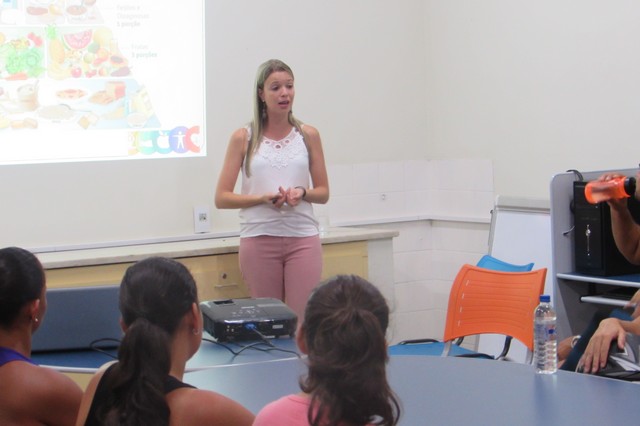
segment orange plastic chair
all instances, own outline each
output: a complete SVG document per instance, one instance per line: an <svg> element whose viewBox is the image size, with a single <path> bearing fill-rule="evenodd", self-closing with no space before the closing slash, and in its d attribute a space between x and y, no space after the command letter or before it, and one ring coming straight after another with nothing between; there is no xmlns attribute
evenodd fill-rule
<svg viewBox="0 0 640 426"><path fill-rule="evenodd" d="M445 343L442 356L448 356L453 340L461 337L489 333L510 336L522 342L528 349L527 362L531 362L533 347L533 317L534 311L539 302L539 296L543 293L547 269L543 268L527 272L507 272L487 269L471 265L465 263L457 275L450 292L444 335L443 339ZM497 360L507 355L504 350Z"/></svg>

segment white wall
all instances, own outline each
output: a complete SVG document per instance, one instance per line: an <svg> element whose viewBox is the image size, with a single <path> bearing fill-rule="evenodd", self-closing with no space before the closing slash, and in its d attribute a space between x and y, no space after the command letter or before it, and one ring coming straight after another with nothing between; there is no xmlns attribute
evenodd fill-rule
<svg viewBox="0 0 640 426"><path fill-rule="evenodd" d="M627 0L544 0L532 2L521 0L426 0L425 22L427 51L428 158L490 158L494 160L495 186L497 194L549 198L549 184L552 176L567 169L596 170L637 167L640 132L640 57L637 45L640 38L640 3Z"/></svg>

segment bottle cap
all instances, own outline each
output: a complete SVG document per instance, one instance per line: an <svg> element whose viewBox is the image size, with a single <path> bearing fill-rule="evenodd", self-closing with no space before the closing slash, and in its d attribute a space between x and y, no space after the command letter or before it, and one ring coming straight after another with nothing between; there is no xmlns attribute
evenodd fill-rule
<svg viewBox="0 0 640 426"><path fill-rule="evenodd" d="M540 295L540 302L545 303L549 303L550 301L550 295Z"/></svg>
<svg viewBox="0 0 640 426"><path fill-rule="evenodd" d="M629 177L625 179L624 184L624 189L626 193L630 196L634 196L634 195L636 191L636 181L635 177Z"/></svg>

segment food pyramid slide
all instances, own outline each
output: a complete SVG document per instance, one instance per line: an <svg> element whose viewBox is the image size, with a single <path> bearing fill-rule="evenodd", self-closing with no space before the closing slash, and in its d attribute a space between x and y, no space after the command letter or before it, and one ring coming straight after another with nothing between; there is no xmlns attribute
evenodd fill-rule
<svg viewBox="0 0 640 426"><path fill-rule="evenodd" d="M135 129L158 128L161 124L156 114L147 89L134 78L134 66L120 50L112 28L105 23L96 0L71 1L67 0L0 0L0 131L21 132L30 129Z"/></svg>

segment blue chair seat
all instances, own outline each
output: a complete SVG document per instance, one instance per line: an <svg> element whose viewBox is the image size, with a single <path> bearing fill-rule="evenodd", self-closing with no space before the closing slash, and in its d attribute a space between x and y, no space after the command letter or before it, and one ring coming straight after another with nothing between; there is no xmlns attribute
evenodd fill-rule
<svg viewBox="0 0 640 426"><path fill-rule="evenodd" d="M389 347L389 355L393 356L398 355L417 355L440 356L443 352L445 343L438 341L419 343L410 343L406 341L400 344L394 345ZM476 352L470 350L456 345L452 345L449 355L454 356L475 356Z"/></svg>
<svg viewBox="0 0 640 426"><path fill-rule="evenodd" d="M511 272L527 272L533 270L534 263L530 263L521 265L509 263L505 262L490 255L485 255L477 262L476 266L488 269L500 271Z"/></svg>

